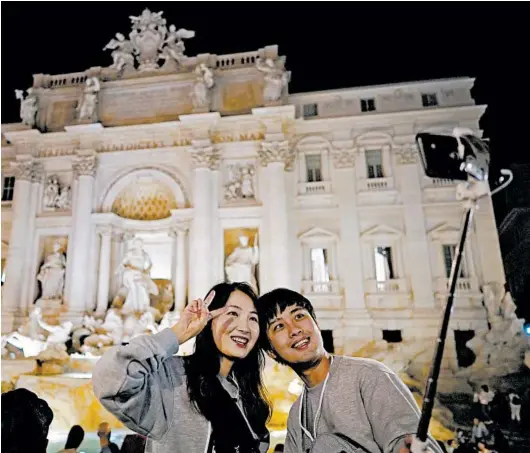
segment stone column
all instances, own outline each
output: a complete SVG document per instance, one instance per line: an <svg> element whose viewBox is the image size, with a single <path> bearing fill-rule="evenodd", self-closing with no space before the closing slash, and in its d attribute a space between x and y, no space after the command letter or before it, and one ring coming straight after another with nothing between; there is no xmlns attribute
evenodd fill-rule
<svg viewBox="0 0 530 453"><path fill-rule="evenodd" d="M345 306L342 329L335 329L334 334L342 343L345 352L350 353L372 338L372 319L365 305L364 286L364 278L362 264L362 253L360 239L359 215L357 209L357 192L355 172L355 151L352 141L348 140L333 142L332 160L335 168L334 191L337 196L340 221L340 241L338 248L339 269L341 270L340 280L344 288Z"/></svg>
<svg viewBox="0 0 530 453"><path fill-rule="evenodd" d="M30 155L18 156L15 165L15 178L14 196L12 202L12 218L11 231L5 271L5 283L2 289L2 316L1 327L2 333L7 333L13 330L15 318L20 308L22 287L24 280L24 272L28 239L28 220L30 213L30 206L34 161Z"/></svg>
<svg viewBox="0 0 530 453"><path fill-rule="evenodd" d="M38 248L37 239L35 236L35 223L37 214L39 210L39 203L43 185L45 178L45 174L44 167L39 163L35 163L33 169L31 195L31 204L29 208L29 215L27 229L28 245L27 245L24 275L24 280L21 297L21 307L25 314L30 310L34 301L36 285L36 278L39 264L37 260Z"/></svg>
<svg viewBox="0 0 530 453"><path fill-rule="evenodd" d="M73 162L74 177L77 181L74 215L72 221L72 227L74 244L70 249L72 254L67 258L71 261L70 276L72 283L69 288L66 300L69 312L80 317L85 311L87 306L86 293L88 279L87 266L90 256L90 246L92 225L91 220L92 203L94 184L97 162L96 152L89 150L79 151Z"/></svg>
<svg viewBox="0 0 530 453"><path fill-rule="evenodd" d="M101 314L105 313L108 307L109 298L110 276L111 245L112 231L112 227L105 226L99 229L98 233L101 237L101 241L99 257L98 282L97 297L96 314Z"/></svg>
<svg viewBox="0 0 530 453"><path fill-rule="evenodd" d="M186 245L185 241L188 227L185 223L179 225L170 233L174 240L172 278L172 282L174 293L175 307L175 311L182 311L186 305L186 256L185 249Z"/></svg>
<svg viewBox="0 0 530 453"><path fill-rule="evenodd" d="M259 151L260 163L264 167L267 189L267 217L269 257L268 270L270 277L265 288L261 288L262 293L278 287L290 288L292 285L290 276L289 255L289 230L288 226L285 172L292 171L295 155L295 150L290 148L287 140L262 142Z"/></svg>
<svg viewBox="0 0 530 453"><path fill-rule="evenodd" d="M396 176L399 180L400 192L403 204L403 210L406 234L405 269L407 273L411 278L413 302L416 309L426 309L430 311L434 308L435 304L430 257L426 231L425 218L423 207L422 190L418 165L418 152L414 144L406 144L396 151L397 161Z"/></svg>
<svg viewBox="0 0 530 453"><path fill-rule="evenodd" d="M191 229L190 278L190 290L189 294L190 298L205 297L207 292L213 284L213 271L214 255L212 249L212 226L214 217L212 200L213 190L213 180L212 169L217 167L220 157L219 151L212 146L210 140L193 140L193 145L189 150L192 160L194 169L193 192L193 221Z"/></svg>

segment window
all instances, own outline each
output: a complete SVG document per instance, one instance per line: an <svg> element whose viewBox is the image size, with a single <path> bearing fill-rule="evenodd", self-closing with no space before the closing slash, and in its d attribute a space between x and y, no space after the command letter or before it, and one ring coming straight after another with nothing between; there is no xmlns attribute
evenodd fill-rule
<svg viewBox="0 0 530 453"><path fill-rule="evenodd" d="M376 110L375 105L375 99L371 98L367 99L361 99L361 111L364 112L369 112L374 111Z"/></svg>
<svg viewBox="0 0 530 453"><path fill-rule="evenodd" d="M402 334L401 330L383 330L383 340L389 343L397 343L402 342Z"/></svg>
<svg viewBox="0 0 530 453"><path fill-rule="evenodd" d="M382 158L382 150L367 150L365 153L367 169L367 176L371 179L376 178L380 178L384 177L383 171Z"/></svg>
<svg viewBox="0 0 530 453"><path fill-rule="evenodd" d="M423 107L428 107L437 106L438 102L436 93L426 93L421 95L422 99L422 103Z"/></svg>
<svg viewBox="0 0 530 453"><path fill-rule="evenodd" d="M318 105L314 103L312 104L307 104L303 105L303 117L305 118L318 116Z"/></svg>
<svg viewBox="0 0 530 453"><path fill-rule="evenodd" d="M374 250L375 267L376 279L377 282L383 282L388 280L395 279L395 276L393 262L392 251L391 247L375 247Z"/></svg>
<svg viewBox="0 0 530 453"><path fill-rule="evenodd" d="M452 266L452 262L454 258L456 249L456 245L451 244L449 245L443 245L443 253L445 269L446 277L449 278L450 276ZM459 278L467 278L467 271L465 267L465 261L463 258L461 261Z"/></svg>
<svg viewBox="0 0 530 453"><path fill-rule="evenodd" d="M328 251L324 248L311 248L311 277L312 281L318 284L312 286L315 292L325 292L328 290L328 286L326 283L330 281L329 272ZM318 283L322 283L320 286Z"/></svg>
<svg viewBox="0 0 530 453"><path fill-rule="evenodd" d="M2 193L2 201L12 201L13 199L14 190L15 182L15 178L14 176L10 176L8 177L4 177L4 181Z"/></svg>
<svg viewBox="0 0 530 453"><path fill-rule="evenodd" d="M307 178L307 182L317 182L322 181L321 162L321 154L308 154L304 157L306 158Z"/></svg>

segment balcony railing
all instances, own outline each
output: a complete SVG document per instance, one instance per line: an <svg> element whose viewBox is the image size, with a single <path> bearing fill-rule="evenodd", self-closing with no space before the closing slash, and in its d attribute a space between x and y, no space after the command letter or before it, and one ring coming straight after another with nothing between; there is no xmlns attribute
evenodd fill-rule
<svg viewBox="0 0 530 453"><path fill-rule="evenodd" d="M299 183L298 187L300 196L301 195L324 194L331 193L331 181L320 181L318 182L305 182Z"/></svg>
<svg viewBox="0 0 530 453"><path fill-rule="evenodd" d="M468 278L458 278L456 286L456 293L463 293L478 292L478 283L476 277L470 277ZM434 285L436 293L447 293L449 289L450 280L444 277L435 279Z"/></svg>
<svg viewBox="0 0 530 453"><path fill-rule="evenodd" d="M368 293L373 294L393 294L402 293L406 292L406 279L393 279L385 281L378 281L374 279L366 280L366 286Z"/></svg>
<svg viewBox="0 0 530 453"><path fill-rule="evenodd" d="M390 190L394 188L393 177L384 177L382 178L368 178L360 180L359 185L359 191L368 191L373 192Z"/></svg>
<svg viewBox="0 0 530 453"><path fill-rule="evenodd" d="M339 281L318 282L307 280L302 281L303 294L339 294Z"/></svg>

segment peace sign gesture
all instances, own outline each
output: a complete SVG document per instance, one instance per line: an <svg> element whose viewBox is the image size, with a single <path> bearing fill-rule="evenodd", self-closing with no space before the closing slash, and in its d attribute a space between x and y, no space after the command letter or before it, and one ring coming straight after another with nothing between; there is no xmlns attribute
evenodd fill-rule
<svg viewBox="0 0 530 453"><path fill-rule="evenodd" d="M179 320L172 328L180 344L184 344L183 343L199 334L205 327L207 325L208 321L226 312L227 308L226 306L210 312L207 308L215 296L215 291L211 291L204 301L200 298L192 301L184 310Z"/></svg>

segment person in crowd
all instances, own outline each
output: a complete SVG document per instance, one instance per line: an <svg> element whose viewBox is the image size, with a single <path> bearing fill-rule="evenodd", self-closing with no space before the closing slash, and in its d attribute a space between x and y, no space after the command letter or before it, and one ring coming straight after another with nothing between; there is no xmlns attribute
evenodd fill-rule
<svg viewBox="0 0 530 453"><path fill-rule="evenodd" d="M473 424L471 438L471 442L473 443L477 443L484 440L489 436L489 432L486 426L483 421L478 418L474 418L473 420Z"/></svg>
<svg viewBox="0 0 530 453"><path fill-rule="evenodd" d="M488 385L482 385L479 392L475 392L474 397L474 402L479 404L482 416L483 416L484 420L490 420L491 416L491 409L490 404L493 400L495 396L495 392L490 389Z"/></svg>
<svg viewBox="0 0 530 453"><path fill-rule="evenodd" d="M120 453L143 453L145 450L146 438L137 434L130 434L125 436L121 449Z"/></svg>
<svg viewBox="0 0 530 453"><path fill-rule="evenodd" d="M446 447L447 453L453 453L458 446L458 442L454 439L449 439L446 444Z"/></svg>
<svg viewBox="0 0 530 453"><path fill-rule="evenodd" d="M249 285L242 283L220 283L212 288L205 300L198 299L188 304L176 325L154 335L145 335L132 339L128 345L111 348L98 362L93 373L94 392L105 407L133 431L147 437L146 452L205 453L266 452L270 443L266 425L272 411L265 397L262 379L264 355L257 345L259 334L259 322L255 304L258 298ZM186 357L175 356L180 345L195 337L195 352Z"/></svg>
<svg viewBox="0 0 530 453"><path fill-rule="evenodd" d="M108 422L103 422L98 425L97 435L99 439L101 449L99 453L120 453L120 449L116 444L111 441L111 430L110 426Z"/></svg>
<svg viewBox="0 0 530 453"><path fill-rule="evenodd" d="M511 420L520 423L521 421L521 410L522 402L520 396L511 388L508 392L508 397L511 415Z"/></svg>
<svg viewBox="0 0 530 453"><path fill-rule="evenodd" d="M71 427L71 428L68 434L64 449L59 451L58 453L77 453L80 446L84 439L85 433L83 429L80 425L75 425Z"/></svg>
<svg viewBox="0 0 530 453"><path fill-rule="evenodd" d="M49 428L53 420L54 415L47 402L40 398L34 393L24 388L20 388L2 394L1 398L2 453L46 453L48 442L48 436Z"/></svg>
<svg viewBox="0 0 530 453"><path fill-rule="evenodd" d="M300 377L305 385L302 394L293 405L288 418L287 435L284 450L289 453L304 452L318 444L321 434L332 433L336 442L345 444L360 451L409 452L412 434L417 430L420 411L410 391L388 367L374 360L331 355L325 351L312 304L302 294L280 287L260 297L257 305L260 324L260 346L276 361L293 369ZM442 452L437 442L429 436L428 441L428 450L438 453ZM321 438L321 442L329 440L329 435Z"/></svg>

